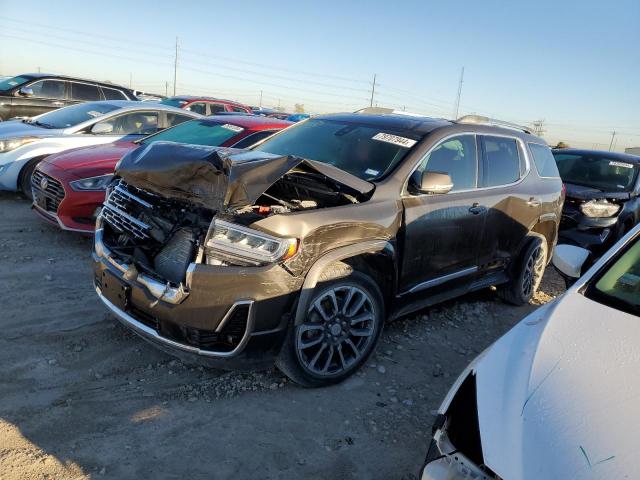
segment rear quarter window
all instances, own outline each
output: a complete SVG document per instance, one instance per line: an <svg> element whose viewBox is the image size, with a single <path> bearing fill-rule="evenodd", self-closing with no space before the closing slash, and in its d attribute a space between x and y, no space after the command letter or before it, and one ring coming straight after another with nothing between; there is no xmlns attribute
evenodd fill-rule
<svg viewBox="0 0 640 480"><path fill-rule="evenodd" d="M541 144L529 143L528 145L533 157L538 173L542 177L558 178L560 176L555 159L549 147Z"/></svg>

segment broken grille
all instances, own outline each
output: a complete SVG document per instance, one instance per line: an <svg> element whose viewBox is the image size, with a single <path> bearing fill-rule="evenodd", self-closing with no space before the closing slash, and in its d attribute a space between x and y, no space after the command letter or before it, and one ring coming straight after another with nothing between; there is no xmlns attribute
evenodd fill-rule
<svg viewBox="0 0 640 480"><path fill-rule="evenodd" d="M49 212L56 213L59 205L65 195L64 187L58 180L36 169L32 174L31 185L34 196L40 197L38 204L40 206Z"/></svg>
<svg viewBox="0 0 640 480"><path fill-rule="evenodd" d="M139 240L148 240L150 237L149 232L152 227L140 219L134 216L134 212L138 211L142 208L153 208L152 205L130 191L127 185L121 181L109 193L102 210L102 216L105 222L106 222L119 232L128 234Z"/></svg>

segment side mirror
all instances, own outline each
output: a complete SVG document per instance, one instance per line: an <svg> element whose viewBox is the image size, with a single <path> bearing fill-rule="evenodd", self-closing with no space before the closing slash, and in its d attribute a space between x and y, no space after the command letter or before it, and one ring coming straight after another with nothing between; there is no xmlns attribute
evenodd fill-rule
<svg viewBox="0 0 640 480"><path fill-rule="evenodd" d="M552 260L553 265L564 278L568 285L576 281L582 274L582 270L584 265L591 253L587 250L577 246L562 244L556 246L554 252Z"/></svg>
<svg viewBox="0 0 640 480"><path fill-rule="evenodd" d="M416 171L412 177L412 188L419 193L426 194L447 194L454 186L450 175L443 173L430 171L426 171L421 174Z"/></svg>
<svg viewBox="0 0 640 480"><path fill-rule="evenodd" d="M96 134L108 134L112 133L114 128L112 123L106 122L102 122L95 124L91 129L91 133Z"/></svg>
<svg viewBox="0 0 640 480"><path fill-rule="evenodd" d="M33 89L30 87L23 87L19 89L18 93L23 96L29 97L34 95Z"/></svg>

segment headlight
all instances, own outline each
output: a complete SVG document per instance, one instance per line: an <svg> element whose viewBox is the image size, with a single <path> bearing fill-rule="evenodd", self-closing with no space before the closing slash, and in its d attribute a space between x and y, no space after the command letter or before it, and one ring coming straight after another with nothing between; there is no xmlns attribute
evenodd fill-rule
<svg viewBox="0 0 640 480"><path fill-rule="evenodd" d="M30 137L24 137L20 138L16 138L4 140L0 140L0 153L3 153L11 151L21 146L34 141L38 140L40 138Z"/></svg>
<svg viewBox="0 0 640 480"><path fill-rule="evenodd" d="M616 204L612 203L605 199L601 199L599 200L592 200L584 203L579 207L583 214L589 217L611 217L615 215L620 210L620 206Z"/></svg>
<svg viewBox="0 0 640 480"><path fill-rule="evenodd" d="M292 257L296 253L298 246L297 239L276 237L245 227L219 220L214 220L207 235L205 246L206 262L211 265L233 265L248 266L263 265L285 260Z"/></svg>
<svg viewBox="0 0 640 480"><path fill-rule="evenodd" d="M111 181L114 175L112 174L107 174L99 176L87 178L70 182L71 187L76 191L104 191Z"/></svg>

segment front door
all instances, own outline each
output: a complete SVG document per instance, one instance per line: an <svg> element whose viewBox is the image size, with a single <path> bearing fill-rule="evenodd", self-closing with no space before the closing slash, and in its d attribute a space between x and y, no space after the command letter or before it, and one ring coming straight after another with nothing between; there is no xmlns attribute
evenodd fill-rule
<svg viewBox="0 0 640 480"><path fill-rule="evenodd" d="M459 285L472 279L477 269L478 245L481 238L487 208L479 202L477 192L478 164L478 149L475 134L463 134L444 140L430 151L420 163L412 177L417 178L425 171L448 173L454 186L448 194L423 194L412 191L410 179L408 190L403 196L404 214L402 271L400 284L402 292L416 292L440 285Z"/></svg>
<svg viewBox="0 0 640 480"><path fill-rule="evenodd" d="M66 82L60 80L50 79L42 79L25 86L33 90L33 95L28 96L22 96L19 92L12 102L13 108L12 116L20 116L31 117L65 106L66 92Z"/></svg>

